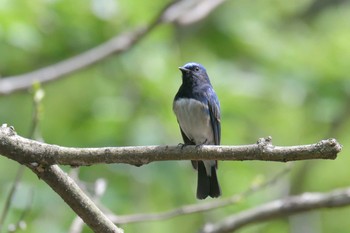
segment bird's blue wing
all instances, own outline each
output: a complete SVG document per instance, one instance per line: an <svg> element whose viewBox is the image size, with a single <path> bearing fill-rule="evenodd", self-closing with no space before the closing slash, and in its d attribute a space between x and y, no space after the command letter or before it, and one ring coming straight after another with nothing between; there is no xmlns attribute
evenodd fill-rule
<svg viewBox="0 0 350 233"><path fill-rule="evenodd" d="M221 135L221 131L220 112L220 104L217 96L215 92L211 87L206 93L207 93L207 96L209 111L211 121L212 129L213 127L214 141L215 145L220 145Z"/></svg>

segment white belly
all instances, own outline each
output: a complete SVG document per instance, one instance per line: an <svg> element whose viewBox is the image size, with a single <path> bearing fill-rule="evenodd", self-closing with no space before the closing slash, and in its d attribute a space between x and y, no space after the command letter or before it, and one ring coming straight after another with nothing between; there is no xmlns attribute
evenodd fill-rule
<svg viewBox="0 0 350 233"><path fill-rule="evenodd" d="M181 128L187 137L197 145L202 144L214 144L213 130L212 129L210 119L208 106L194 99L183 98L174 102L173 109L177 117L178 122Z"/></svg>

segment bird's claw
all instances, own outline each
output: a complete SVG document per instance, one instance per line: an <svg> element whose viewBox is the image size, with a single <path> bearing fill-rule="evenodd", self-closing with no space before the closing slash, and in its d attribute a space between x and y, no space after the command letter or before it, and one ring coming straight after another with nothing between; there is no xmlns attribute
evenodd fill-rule
<svg viewBox="0 0 350 233"><path fill-rule="evenodd" d="M177 145L181 147L182 150L186 145L187 147L187 145L183 143L180 143Z"/></svg>
<svg viewBox="0 0 350 233"><path fill-rule="evenodd" d="M197 149L198 149L207 143L207 138L204 142L195 146L196 148Z"/></svg>

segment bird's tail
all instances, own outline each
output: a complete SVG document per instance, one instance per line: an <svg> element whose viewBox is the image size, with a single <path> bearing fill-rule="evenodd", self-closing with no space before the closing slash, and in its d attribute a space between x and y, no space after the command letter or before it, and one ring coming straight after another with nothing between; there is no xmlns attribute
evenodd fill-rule
<svg viewBox="0 0 350 233"><path fill-rule="evenodd" d="M197 191L197 198L200 199L204 199L208 196L212 197L213 198L219 197L221 194L221 190L218 181L216 173L216 163L210 165L210 172L211 173L207 174L207 170L203 161L198 161L197 168L198 172Z"/></svg>

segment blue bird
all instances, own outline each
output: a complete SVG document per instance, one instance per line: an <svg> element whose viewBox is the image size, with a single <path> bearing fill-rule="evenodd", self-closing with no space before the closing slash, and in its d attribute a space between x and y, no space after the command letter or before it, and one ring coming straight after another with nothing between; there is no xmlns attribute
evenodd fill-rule
<svg viewBox="0 0 350 233"><path fill-rule="evenodd" d="M185 145L220 145L221 130L220 117L220 104L217 96L211 84L205 68L201 64L195 63L188 63L178 69L182 72L182 83L174 99L173 106L173 110L176 116ZM219 197L221 194L221 190L218 181L216 172L218 164L216 160L198 161L191 161L193 167L198 171L197 190L197 199L204 199L208 196L213 197Z"/></svg>

